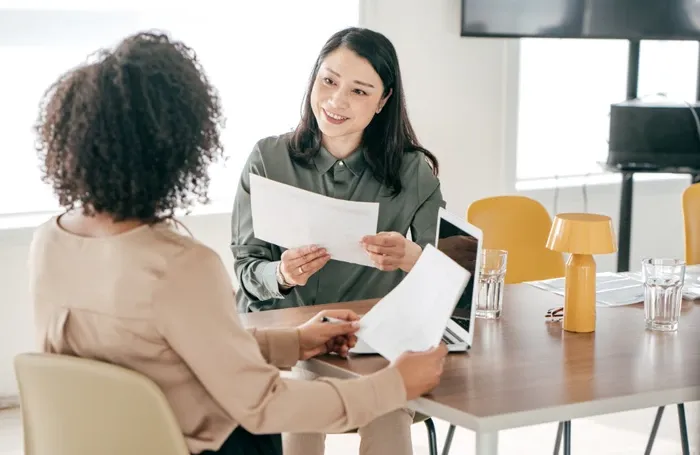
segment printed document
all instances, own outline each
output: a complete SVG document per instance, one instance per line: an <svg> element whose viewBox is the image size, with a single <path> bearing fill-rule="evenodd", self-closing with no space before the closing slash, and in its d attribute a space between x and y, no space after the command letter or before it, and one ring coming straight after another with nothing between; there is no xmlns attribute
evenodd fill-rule
<svg viewBox="0 0 700 455"><path fill-rule="evenodd" d="M310 245L316 245L328 249L331 259L373 267L374 265L360 244L362 238L366 235L373 235L377 233L379 203L348 201L325 196L268 179L255 174L250 174L251 205L254 235L257 239L289 249Z"/></svg>
<svg viewBox="0 0 700 455"><path fill-rule="evenodd" d="M602 272L596 274L596 302L598 307L611 307L637 304L644 302L644 281L641 272L623 272L619 273L609 272ZM683 298L687 300L700 300L700 266L688 266L686 270L685 281L683 289ZM528 284L562 296L565 296L565 277L529 282Z"/></svg>
<svg viewBox="0 0 700 455"><path fill-rule="evenodd" d="M471 276L469 272L429 243L412 269L396 287L373 307L360 321L360 329L357 333L360 350L367 351L369 347L387 359L393 361L406 351L422 352L436 346L440 343L449 319Z"/></svg>

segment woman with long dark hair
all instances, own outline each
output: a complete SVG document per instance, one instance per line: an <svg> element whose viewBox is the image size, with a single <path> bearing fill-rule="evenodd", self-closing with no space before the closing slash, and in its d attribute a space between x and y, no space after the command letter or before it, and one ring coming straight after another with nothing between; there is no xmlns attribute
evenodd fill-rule
<svg viewBox="0 0 700 455"><path fill-rule="evenodd" d="M220 132L223 118L218 97L191 49L160 34L143 33L127 38L114 49L102 52L96 62L67 71L47 92L37 125L44 180L51 184L65 212L37 228L30 251L30 284L41 351L95 359L132 369L154 380L170 403L191 452L204 455L282 455L281 431L347 431L401 407L437 385L447 349L443 346L426 353L404 354L394 365L367 377L347 381L327 380L310 383L281 378L279 369L319 354L333 352L343 355L353 346L358 316L346 309L322 313L297 328L245 331L236 313L231 280L219 256L212 249L172 228L175 211L207 198L208 167L221 153ZM341 324L322 323L324 315L344 320Z"/></svg>
<svg viewBox="0 0 700 455"><path fill-rule="evenodd" d="M303 106L301 121L293 133L262 139L255 146L242 173L233 209L231 246L235 259L235 269L239 284L238 299L239 311L254 311L383 297L396 286L415 263L425 245L434 241L438 209L444 205L437 176L437 158L419 144L408 117L397 55L391 42L381 34L364 28L348 28L333 35L322 48L312 72ZM368 267L331 260L326 251L313 245L287 250L255 238L251 214L249 172L328 196L352 201L379 202L378 234L359 239L376 267ZM410 427L413 415L409 410L397 410L359 429L362 439L361 453L411 454ZM323 436L318 433L286 437L285 452L291 455L317 455L323 451ZM296 375L311 378L310 374L296 369Z"/></svg>

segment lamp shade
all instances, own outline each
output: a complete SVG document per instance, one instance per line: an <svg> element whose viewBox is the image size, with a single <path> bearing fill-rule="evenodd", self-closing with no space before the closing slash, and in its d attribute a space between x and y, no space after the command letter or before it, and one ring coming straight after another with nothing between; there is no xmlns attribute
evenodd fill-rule
<svg viewBox="0 0 700 455"><path fill-rule="evenodd" d="M563 213L556 216L553 222L546 245L548 249L558 252L576 254L607 254L616 252L617 248L611 218L605 215L585 213Z"/></svg>

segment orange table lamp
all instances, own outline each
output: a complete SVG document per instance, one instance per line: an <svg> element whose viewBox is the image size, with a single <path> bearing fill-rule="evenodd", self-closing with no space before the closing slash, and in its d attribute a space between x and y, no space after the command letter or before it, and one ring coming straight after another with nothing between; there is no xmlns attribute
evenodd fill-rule
<svg viewBox="0 0 700 455"><path fill-rule="evenodd" d="M588 333L595 331L596 313L596 265L593 255L615 253L617 249L610 217L604 215L584 213L564 213L556 216L553 222L546 245L549 250L570 254L566 266L563 329L570 332Z"/></svg>

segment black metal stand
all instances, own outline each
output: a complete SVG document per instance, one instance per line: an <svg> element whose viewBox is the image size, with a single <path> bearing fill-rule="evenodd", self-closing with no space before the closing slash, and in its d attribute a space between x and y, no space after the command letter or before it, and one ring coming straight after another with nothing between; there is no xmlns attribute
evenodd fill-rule
<svg viewBox="0 0 700 455"><path fill-rule="evenodd" d="M633 190L633 178L634 172L623 172L620 205L618 235L618 245L617 272L624 272L629 271L631 240L632 212ZM626 99L631 100L637 98L640 54L640 40L630 40L628 52L627 87Z"/></svg>
<svg viewBox="0 0 700 455"><path fill-rule="evenodd" d="M631 243L632 210L633 196L633 180L634 172L623 172L622 176L620 202L619 225L618 230L618 247L617 272L625 272L629 271Z"/></svg>
<svg viewBox="0 0 700 455"><path fill-rule="evenodd" d="M627 169L619 170L622 174L618 234L617 272L629 272L631 242L633 192L634 174L638 171ZM631 100L637 98L640 54L640 41L630 41L629 44L626 99ZM700 183L700 174L696 170L689 172L685 170L676 169L665 171L676 173L690 173L693 184ZM696 77L696 100L700 102L700 46L699 44L698 59L698 73Z"/></svg>

